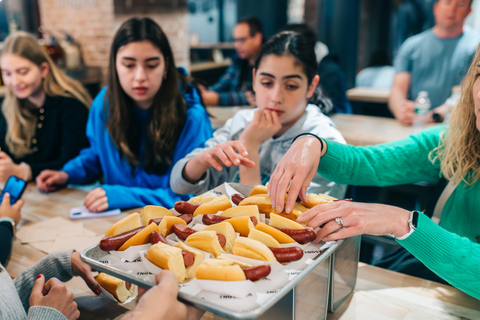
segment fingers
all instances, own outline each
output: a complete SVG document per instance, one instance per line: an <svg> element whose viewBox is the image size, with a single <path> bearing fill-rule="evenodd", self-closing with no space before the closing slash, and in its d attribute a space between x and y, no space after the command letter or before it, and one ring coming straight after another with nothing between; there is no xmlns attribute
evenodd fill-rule
<svg viewBox="0 0 480 320"><path fill-rule="evenodd" d="M44 287L47 293L51 291L51 289L57 286L62 287L64 287L64 284L58 279L54 277L52 277L45 283Z"/></svg>
<svg viewBox="0 0 480 320"><path fill-rule="evenodd" d="M91 272L91 270L85 270L85 272L80 275L83 279L87 285L91 290L94 294L99 295L101 294L101 291L100 286L94 277Z"/></svg>
<svg viewBox="0 0 480 320"><path fill-rule="evenodd" d="M163 292L164 291L169 291L168 296L177 296L179 291L178 287L178 283L174 273L168 270L164 270L160 273L156 274L155 279L158 286L156 287L161 287Z"/></svg>
<svg viewBox="0 0 480 320"><path fill-rule="evenodd" d="M84 204L88 209L89 211L96 212L100 212L106 210L108 207L108 199L106 195L106 193L104 189L99 187L93 190L88 194L87 195L85 199Z"/></svg>
<svg viewBox="0 0 480 320"><path fill-rule="evenodd" d="M223 164L229 168L232 164L237 166L240 165L245 165L251 167L255 165L255 163L247 158L248 153L246 149L241 142L237 141L230 141L223 144L217 145L214 149L209 150L210 158L207 158L207 162L213 167L221 172Z"/></svg>
<svg viewBox="0 0 480 320"><path fill-rule="evenodd" d="M10 195L7 191L4 195L0 206L3 208L4 207L8 207L6 208L10 207Z"/></svg>
<svg viewBox="0 0 480 320"><path fill-rule="evenodd" d="M13 204L12 208L16 210L20 210L24 203L25 202L21 199L19 200L18 200ZM3 205L3 200L2 203Z"/></svg>
<svg viewBox="0 0 480 320"><path fill-rule="evenodd" d="M43 297L43 291L45 284L45 279L43 275L41 273L37 278L33 285L32 290L32 295L42 295ZM32 299L31 297L30 299Z"/></svg>

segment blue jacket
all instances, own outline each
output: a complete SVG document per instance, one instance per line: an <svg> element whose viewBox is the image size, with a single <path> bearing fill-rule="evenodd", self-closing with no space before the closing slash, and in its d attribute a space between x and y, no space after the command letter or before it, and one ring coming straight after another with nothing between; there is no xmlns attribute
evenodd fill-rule
<svg viewBox="0 0 480 320"><path fill-rule="evenodd" d="M173 207L176 200L186 200L189 196L180 196L171 190L169 184L171 169L165 174L161 176L145 172L141 165L134 168L133 176L131 167L125 159L121 157L107 130L106 125L108 114L104 110L106 87L97 96L91 106L86 132L90 143L90 147L82 150L79 156L66 163L62 170L68 173L70 178L69 183L74 184L83 184L93 182L103 174L106 183L100 186L105 190L108 199L109 209L116 208L126 208L139 207L147 205L161 205L168 208ZM173 155L173 165L196 148L203 148L205 141L209 139L212 134L210 121L204 107L200 105L198 93L193 88L191 93L184 95L187 105L187 118ZM138 121L145 123L148 118L148 111L144 111L134 106ZM140 145L145 145L144 134Z"/></svg>

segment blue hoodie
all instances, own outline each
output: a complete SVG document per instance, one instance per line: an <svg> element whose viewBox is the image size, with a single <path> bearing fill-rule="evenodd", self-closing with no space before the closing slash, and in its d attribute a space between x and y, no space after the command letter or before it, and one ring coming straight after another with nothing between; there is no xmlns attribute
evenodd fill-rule
<svg viewBox="0 0 480 320"><path fill-rule="evenodd" d="M169 185L171 170L174 164L196 148L203 148L205 141L212 136L211 124L205 109L200 103L199 95L196 90L192 88L191 92L184 95L187 105L187 112L185 125L176 146L173 156L172 166L167 173L161 176L145 172L143 168L143 158L140 159L141 165L135 167L132 174L132 169L125 159L121 157L106 128L108 104L105 99L106 88L104 88L93 101L90 111L86 132L91 147L82 150L80 155L66 163L62 170L69 174L71 184L81 184L90 183L96 180L103 174L105 184L100 186L106 191L109 209L139 207L147 205L160 205L171 208L177 200L186 200L189 196L182 196L173 192ZM149 110L144 110L134 107L134 114L140 128L145 128L148 120ZM145 142L145 132L142 133L140 142L142 155ZM107 108L103 109L105 103Z"/></svg>

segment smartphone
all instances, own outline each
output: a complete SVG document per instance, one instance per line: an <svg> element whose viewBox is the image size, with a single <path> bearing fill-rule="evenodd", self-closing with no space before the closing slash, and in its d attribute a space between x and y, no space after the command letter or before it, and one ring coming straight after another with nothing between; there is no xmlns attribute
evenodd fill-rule
<svg viewBox="0 0 480 320"><path fill-rule="evenodd" d="M71 209L70 214L70 219L78 219L97 218L115 216L120 214L121 210L120 209L116 209L102 212L91 212L84 206L82 207L76 207Z"/></svg>
<svg viewBox="0 0 480 320"><path fill-rule="evenodd" d="M15 176L10 176L7 181L4 188L1 193L0 196L0 201L3 200L3 196L7 191L10 195L10 204L13 205L17 200L21 198L22 195L25 190L27 185L26 181L23 180Z"/></svg>

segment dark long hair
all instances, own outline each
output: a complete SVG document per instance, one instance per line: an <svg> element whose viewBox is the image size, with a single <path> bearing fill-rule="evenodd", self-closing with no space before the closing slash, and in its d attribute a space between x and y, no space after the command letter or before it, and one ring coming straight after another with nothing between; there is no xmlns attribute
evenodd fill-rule
<svg viewBox="0 0 480 320"><path fill-rule="evenodd" d="M108 88L106 95L108 103L109 118L107 122L107 129L121 156L125 158L132 167L140 165L140 150L139 141L142 129L133 120L133 101L124 91L120 84L116 68L116 58L118 50L129 43L148 40L160 50L164 57L167 67L167 78L163 80L160 88L154 97L146 130L146 141L144 149L143 169L148 172L160 175L165 174L172 165L172 156L185 123L186 115L186 103L179 89L179 75L177 71L169 42L165 34L158 24L149 18L131 18L121 25L115 36L111 47L110 58Z"/></svg>
<svg viewBox="0 0 480 320"><path fill-rule="evenodd" d="M314 41L301 32L293 31L283 31L273 36L263 45L260 53L255 63L255 69L257 70L263 58L268 55L284 56L289 55L293 56L298 64L302 67L307 78L309 86L317 73L317 63L314 49L315 41ZM312 97L308 99L308 103L316 104L326 115L333 107L331 101L325 97L319 85L318 84Z"/></svg>

